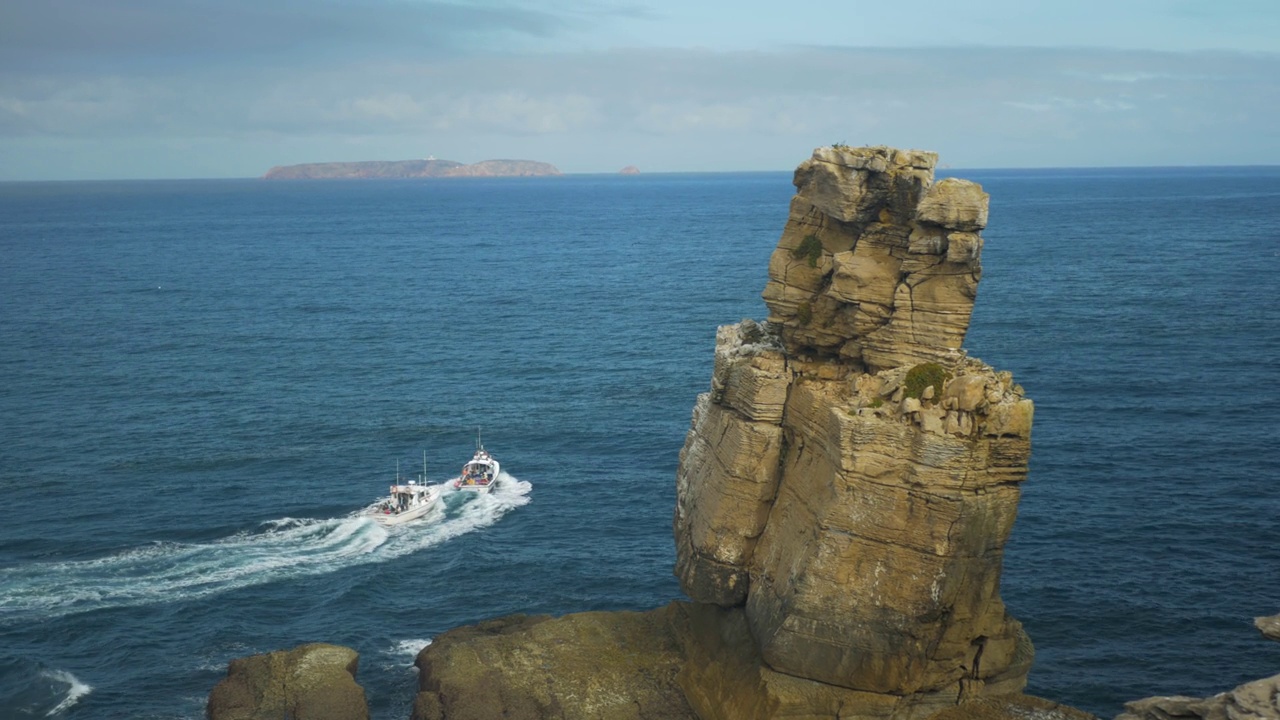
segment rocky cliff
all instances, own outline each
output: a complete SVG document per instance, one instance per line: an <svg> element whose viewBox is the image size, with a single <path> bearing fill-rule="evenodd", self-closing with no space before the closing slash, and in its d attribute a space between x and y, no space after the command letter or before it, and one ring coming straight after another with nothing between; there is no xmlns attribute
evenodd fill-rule
<svg viewBox="0 0 1280 720"><path fill-rule="evenodd" d="M488 160L468 165L448 160L426 159L422 160L315 163L273 167L264 175L264 179L401 179L443 177L502 177L557 176L561 174L555 166L542 162L522 160Z"/></svg>
<svg viewBox="0 0 1280 720"><path fill-rule="evenodd" d="M991 718L1089 718L1087 714L1019 694L1034 656L1030 641L999 599L1002 552L1012 526L1029 456L1033 406L1007 372L998 372L961 350L979 282L988 196L973 182L933 179L934 153L840 146L819 149L796 170L789 218L771 258L764 296L770 317L719 328L710 390L697 398L677 471L676 573L690 600L645 613L585 613L556 619L515 617L446 632L419 655L420 687L413 715L419 720L482 718L685 718L747 720L787 717L891 720Z"/></svg>
<svg viewBox="0 0 1280 720"><path fill-rule="evenodd" d="M974 183L951 179L933 182L934 154L881 148L820 148L796 170L790 217L772 257L764 297L770 312L767 325L746 321L718 332L711 391L698 398L678 471L675 523L678 577L693 601L740 609L765 666L779 673L838 688L870 715L916 718L961 700L1021 690L1033 655L1021 625L1006 613L998 592L1003 548L1011 530L1030 451L1032 404L1012 380L960 350L976 295L988 196ZM724 717L708 706L697 708L703 718Z"/></svg>

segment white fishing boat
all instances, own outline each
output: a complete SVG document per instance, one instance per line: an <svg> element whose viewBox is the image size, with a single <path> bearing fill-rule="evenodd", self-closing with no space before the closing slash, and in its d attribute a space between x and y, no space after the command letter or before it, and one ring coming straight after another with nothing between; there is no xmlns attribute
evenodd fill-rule
<svg viewBox="0 0 1280 720"><path fill-rule="evenodd" d="M396 481L389 489L389 496L374 503L363 513L380 524L390 526L402 524L422 517L432 510L440 498L441 492L439 487L426 485L426 468L424 451L423 471L418 480L402 481L397 463Z"/></svg>
<svg viewBox="0 0 1280 720"><path fill-rule="evenodd" d="M478 430L477 437L477 446L474 455L463 467L460 476L453 480L453 486L456 490L483 493L489 492L498 479L501 464L489 453L484 449Z"/></svg>

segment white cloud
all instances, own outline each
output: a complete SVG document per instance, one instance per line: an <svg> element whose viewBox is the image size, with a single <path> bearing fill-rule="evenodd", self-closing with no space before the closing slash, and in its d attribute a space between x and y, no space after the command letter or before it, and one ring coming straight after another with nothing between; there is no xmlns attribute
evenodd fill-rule
<svg viewBox="0 0 1280 720"><path fill-rule="evenodd" d="M572 53L513 53L501 55L336 62L320 67L267 67L249 74L234 68L199 72L87 73L0 74L0 151L13 160L2 171L21 178L26 168L57 172L36 159L37 150L88 143L125 147L137 142L184 144L200 167L227 167L239 157L236 175L258 175L270 165L323 160L419 157L426 146L437 156L469 162L499 155L545 160L571 171L612 171L637 158L620 156L619 148L644 148L646 170L782 169L794 164L796 149L837 142L898 145L939 150L954 166L1140 164L1165 154L1186 164L1186 147L1203 148L1218 161L1280 162L1280 147L1272 119L1280 110L1280 57L1270 55L1147 53L1090 50L798 48L776 53L649 49ZM146 174L144 153L131 174Z"/></svg>

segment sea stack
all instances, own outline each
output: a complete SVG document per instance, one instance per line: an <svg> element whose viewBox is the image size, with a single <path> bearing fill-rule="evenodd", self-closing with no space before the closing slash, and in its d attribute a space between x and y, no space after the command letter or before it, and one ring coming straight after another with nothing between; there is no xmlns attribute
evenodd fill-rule
<svg viewBox="0 0 1280 720"><path fill-rule="evenodd" d="M819 149L796 170L789 218L771 258L764 296L769 318L719 328L710 390L697 397L676 475L675 571L688 598L648 612L588 612L557 618L512 616L447 631L418 655L419 683L412 720L565 719L660 720L924 720L1095 720L1085 712L1021 694L1034 655L1031 642L999 598L1000 571L1029 459L1033 404L1009 375L968 356L961 347L976 297L988 197L974 182L933 178L936 156L926 152L837 146Z"/></svg>
<svg viewBox="0 0 1280 720"><path fill-rule="evenodd" d="M977 290L988 197L976 183L934 178L935 153L836 146L820 148L796 170L789 218L771 258L764 298L770 314L766 323L745 321L718 331L711 391L698 397L679 465L674 523L678 578L691 599L741 614L762 664L734 689L812 716L919 718L966 700L1018 692L1025 684L1033 646L998 596L1003 549L1013 525L1029 457L1033 406L1007 372L997 372L961 349ZM703 719L748 717L726 707L725 697L701 696L695 688L726 685L722 662L688 664L682 681L696 713ZM818 682L829 699L819 707L805 707L798 679Z"/></svg>

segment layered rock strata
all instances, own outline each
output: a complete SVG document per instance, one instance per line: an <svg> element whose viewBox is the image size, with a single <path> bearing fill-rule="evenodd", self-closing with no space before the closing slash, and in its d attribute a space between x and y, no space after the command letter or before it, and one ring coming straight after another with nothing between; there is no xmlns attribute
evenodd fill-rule
<svg viewBox="0 0 1280 720"><path fill-rule="evenodd" d="M962 700L1017 691L1024 685L1033 650L1019 623L1007 614L998 592L1003 548L1011 530L1029 455L1033 405L1011 379L960 350L976 294L988 198L978 185L960 180L932 181L935 154L882 148L821 148L797 170L789 220L771 260L764 298L770 312L767 325L746 321L719 330L711 391L698 398L678 471L675 520L678 577L693 601L741 609L763 663L774 672L859 692L866 716L917 717ZM733 716L700 709L703 718Z"/></svg>

